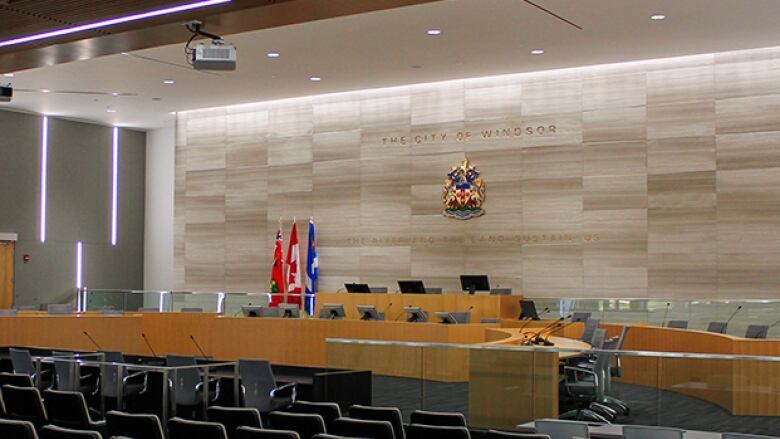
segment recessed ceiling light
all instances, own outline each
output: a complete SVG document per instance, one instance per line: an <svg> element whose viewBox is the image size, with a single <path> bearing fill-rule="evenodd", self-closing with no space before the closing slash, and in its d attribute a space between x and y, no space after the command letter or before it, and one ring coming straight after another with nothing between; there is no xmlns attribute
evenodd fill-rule
<svg viewBox="0 0 780 439"><path fill-rule="evenodd" d="M14 73L5 73L4 76L7 77L14 77Z"/></svg>
<svg viewBox="0 0 780 439"><path fill-rule="evenodd" d="M44 93L48 93L52 90L48 89L42 89L41 92Z"/></svg>
<svg viewBox="0 0 780 439"><path fill-rule="evenodd" d="M311 82L317 82L321 81L321 78L319 77L314 76L309 78Z"/></svg>
<svg viewBox="0 0 780 439"><path fill-rule="evenodd" d="M279 58L280 56L281 55L277 52L269 52L265 55L269 58Z"/></svg>
<svg viewBox="0 0 780 439"><path fill-rule="evenodd" d="M116 113L116 110L114 109L107 109L106 111L109 113Z"/></svg>
<svg viewBox="0 0 780 439"><path fill-rule="evenodd" d="M178 113L174 111L172 111L168 113L171 115L175 115Z"/></svg>
<svg viewBox="0 0 780 439"><path fill-rule="evenodd" d="M652 20L663 20L667 17L663 14L654 14L650 16L651 21Z"/></svg>
<svg viewBox="0 0 780 439"><path fill-rule="evenodd" d="M112 92L111 95L113 96L117 96L120 94L116 92Z"/></svg>
<svg viewBox="0 0 780 439"><path fill-rule="evenodd" d="M175 81L172 79L165 79L164 81L163 79L163 84L170 85L175 84Z"/></svg>
<svg viewBox="0 0 780 439"><path fill-rule="evenodd" d="M533 51L532 49L530 53L533 55L540 55L544 54L544 50L540 49L534 49Z"/></svg>
<svg viewBox="0 0 780 439"><path fill-rule="evenodd" d="M428 29L426 33L431 36L436 36L441 35L442 32L441 29Z"/></svg>

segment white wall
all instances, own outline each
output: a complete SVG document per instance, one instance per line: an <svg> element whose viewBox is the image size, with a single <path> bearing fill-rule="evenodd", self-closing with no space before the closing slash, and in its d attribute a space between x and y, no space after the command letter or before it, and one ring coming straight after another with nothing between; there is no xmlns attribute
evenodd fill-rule
<svg viewBox="0 0 780 439"><path fill-rule="evenodd" d="M175 139L175 129L171 127L154 130L147 133L146 156L146 194L145 217L144 274L144 290L173 290L174 278L174 238L173 234L174 216Z"/></svg>

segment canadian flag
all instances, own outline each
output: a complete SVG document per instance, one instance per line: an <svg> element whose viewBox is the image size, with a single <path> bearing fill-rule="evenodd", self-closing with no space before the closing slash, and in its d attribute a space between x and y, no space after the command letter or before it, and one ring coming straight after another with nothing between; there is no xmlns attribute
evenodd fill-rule
<svg viewBox="0 0 780 439"><path fill-rule="evenodd" d="M293 222L289 243L286 262L288 267L287 290L288 294L295 294L299 296L288 297L287 303L301 303L300 296L302 289L300 265L300 248L298 240L297 228L297 224Z"/></svg>

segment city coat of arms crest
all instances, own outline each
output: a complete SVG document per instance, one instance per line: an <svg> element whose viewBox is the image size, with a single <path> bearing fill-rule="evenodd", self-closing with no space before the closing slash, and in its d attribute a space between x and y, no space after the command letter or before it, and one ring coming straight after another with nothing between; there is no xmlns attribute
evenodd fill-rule
<svg viewBox="0 0 780 439"><path fill-rule="evenodd" d="M461 164L452 168L448 173L444 183L442 199L444 204L443 216L463 220L469 219L483 215L485 211L481 208L485 198L485 186L480 173L475 166L471 164L466 157Z"/></svg>

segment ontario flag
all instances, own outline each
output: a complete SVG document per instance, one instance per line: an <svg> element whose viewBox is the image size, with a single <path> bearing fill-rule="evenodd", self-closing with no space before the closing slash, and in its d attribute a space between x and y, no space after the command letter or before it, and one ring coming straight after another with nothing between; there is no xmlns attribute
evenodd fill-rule
<svg viewBox="0 0 780 439"><path fill-rule="evenodd" d="M291 231L286 263L288 268L287 287L288 296L286 302L301 305L301 281L300 258L300 248L298 240L297 225L294 219Z"/></svg>
<svg viewBox="0 0 780 439"><path fill-rule="evenodd" d="M282 302L284 290L283 253L283 233L280 222L276 235L273 259L273 263L269 288L271 295L271 306L275 306Z"/></svg>

